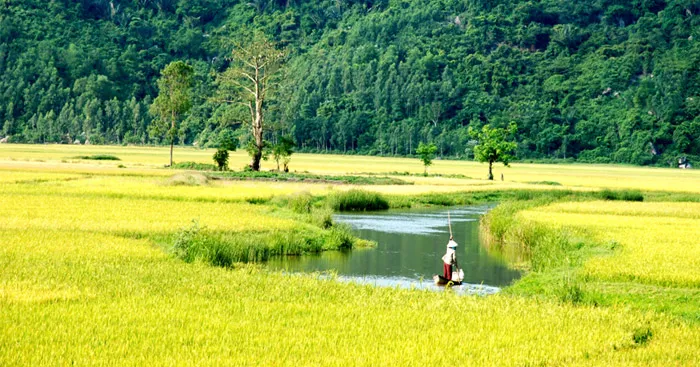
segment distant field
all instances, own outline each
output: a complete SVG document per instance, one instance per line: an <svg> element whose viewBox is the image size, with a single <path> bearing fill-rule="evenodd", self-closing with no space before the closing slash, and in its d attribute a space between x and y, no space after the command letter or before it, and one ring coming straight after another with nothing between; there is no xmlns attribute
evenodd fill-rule
<svg viewBox="0 0 700 367"><path fill-rule="evenodd" d="M484 365L600 366L697 365L700 342L700 282L698 244L700 213L699 203L560 202L532 207L516 215L552 229L571 230L578 236L611 245L570 271L584 280L579 287L562 284L568 295L552 297L545 289L526 296L514 292L484 297L362 286L321 279L317 275L291 276L270 272L263 265L239 264L224 268L210 265L221 252L186 263L172 250L178 241L193 241L186 231L194 221L214 235L265 239L265 233L295 240L301 230L311 240L330 235L315 224L317 207L304 215L274 203L277 199L324 195L356 186L321 183L254 181L211 181L200 175L162 168L168 154L165 148L0 145L0 366L61 365L276 365L451 366ZM460 174L474 178L396 176L416 185L363 187L368 190L408 196L434 192L522 189L545 190L593 190L601 187L700 192L699 171L587 165L517 165L496 172L505 172L506 182L482 180L486 167L477 163L437 161L431 173ZM418 159L294 155L291 170L339 174L403 172L423 172ZM176 161L209 162L212 151L178 148L175 152ZM119 157L120 161L79 160L72 157L105 153ZM244 251L270 251L271 245L263 240ZM234 154L232 167L241 167L247 160L243 153ZM539 275L559 281L559 268ZM557 181L563 186L524 183L532 181ZM558 290L561 283L547 285Z"/></svg>
<svg viewBox="0 0 700 367"><path fill-rule="evenodd" d="M524 164L514 163L511 168L496 164L494 174L496 180L492 182L485 180L487 169L485 164L463 161L435 160L429 173L448 175L462 175L472 179L403 177L416 182L416 187L404 187L397 189L407 194L437 191L476 190L523 188L554 189L563 187L537 183L558 183L567 188L581 189L604 188L622 188L661 191L700 193L700 170L688 170L611 165L565 164ZM168 151L165 147L74 146L68 145L12 145L2 144L0 148L0 169L36 170L58 172L92 172L96 169L105 174L126 173L117 166L122 165L139 174L150 175L167 175L173 171L159 169L167 163ZM306 171L325 174L349 174L407 172L415 174L424 172L419 159L307 154L295 154L290 165L292 171ZM211 164L214 151L197 149L189 147L175 147L175 162L191 161ZM239 170L249 162L245 152L239 151L231 154L230 165L232 169ZM106 161L80 160L73 157L95 155L106 154L119 157L122 161ZM269 170L276 167L273 161L263 162L263 169ZM505 182L499 181L503 173Z"/></svg>

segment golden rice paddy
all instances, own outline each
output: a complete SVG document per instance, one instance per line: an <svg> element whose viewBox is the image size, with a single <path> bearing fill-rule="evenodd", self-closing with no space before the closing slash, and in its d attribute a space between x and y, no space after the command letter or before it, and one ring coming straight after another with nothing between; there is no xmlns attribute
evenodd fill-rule
<svg viewBox="0 0 700 367"><path fill-rule="evenodd" d="M597 202L580 202L576 203L561 203L538 208L521 213L525 218L549 225L572 227L585 230L587 234L602 242L616 241L622 247L614 256L598 257L589 260L584 267L587 276L608 280L625 280L662 285L685 286L700 287L700 203L663 203Z"/></svg>
<svg viewBox="0 0 700 367"><path fill-rule="evenodd" d="M167 158L165 148L30 146L0 145L0 366L107 365L333 365L382 366L527 365L636 366L699 365L700 325L662 313L644 312L622 304L610 306L580 305L538 298L503 295L481 297L364 286L323 279L315 275L289 276L267 271L264 266L238 265L233 269L217 268L201 262L185 263L152 242L147 233L175 233L195 219L209 228L229 232L292 228L300 223L278 214L272 206L247 204L246 199L290 194L301 190L319 194L348 188L340 185L268 182L209 182L192 186L172 184L173 171L160 168ZM590 277L675 287L700 288L698 236L700 204L583 202L554 204L520 213L528 218L555 226L577 227L601 241L617 241L621 247L608 257L592 257L582 269ZM437 161L431 173L461 174L474 179L397 176L415 181L415 185L371 187L367 189L410 195L426 192L526 187L538 189L620 187L675 191L700 192L700 175L694 171L597 166L517 165L505 170L505 182L481 180L486 168L476 163ZM395 172L423 172L417 159L300 155L293 156L292 169L322 173ZM212 152L176 148L176 161L209 162ZM69 158L89 154L115 154L122 162L88 162ZM243 166L246 157L236 152L231 166ZM563 186L533 185L530 181L557 181ZM648 330L652 335L646 340L634 339Z"/></svg>
<svg viewBox="0 0 700 367"><path fill-rule="evenodd" d="M618 188L663 191L700 193L700 170L684 170L664 168L581 164L534 164L514 163L509 167L494 165L495 182L485 182L487 165L475 162L442 160L436 159L428 171L433 174L462 175L473 179L431 179L414 178L418 192L433 189L446 191L449 186L454 191L468 189L490 187L494 189L506 189L518 187L553 188L548 185L535 184L546 182L556 182L567 188L590 190L594 188ZM111 174L123 173L124 169L116 168L121 165L142 174L157 175L168 175L167 171L155 169L162 168L168 161L168 149L163 147L68 146L64 145L22 145L2 144L0 148L0 169L35 167L50 167L52 171L75 171L88 172L97 170ZM294 154L289 169L300 172L305 171L324 174L350 174L373 173L388 174L396 172L418 174L423 172L423 166L417 158L402 158L307 154ZM175 147L174 158L176 162L188 161L211 164L214 151L185 147ZM250 161L244 151L239 151L231 153L230 166L234 169L240 169ZM117 156L122 161L92 161L75 159L74 157L105 154ZM265 170L276 168L274 162L268 161L262 164ZM408 194L409 188L401 188ZM500 181L502 173L505 181Z"/></svg>

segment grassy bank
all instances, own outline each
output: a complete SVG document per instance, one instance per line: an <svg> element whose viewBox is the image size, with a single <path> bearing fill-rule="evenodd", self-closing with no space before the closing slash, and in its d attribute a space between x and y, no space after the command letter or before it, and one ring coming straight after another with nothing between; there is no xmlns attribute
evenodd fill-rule
<svg viewBox="0 0 700 367"><path fill-rule="evenodd" d="M579 200L569 197L564 200L538 200L502 203L482 219L482 230L492 249L503 254L514 264L528 270L528 274L506 291L511 294L543 297L571 303L598 306L622 305L641 310L669 314L695 324L700 323L700 273L698 265L700 250L697 240L700 235L700 204L680 201L684 196L676 197L677 202L638 202L636 195L618 193L613 196L630 198L628 202ZM667 198L667 196L651 194L644 196L652 199ZM602 192L601 197L611 196L609 192ZM698 197L689 197L693 202Z"/></svg>

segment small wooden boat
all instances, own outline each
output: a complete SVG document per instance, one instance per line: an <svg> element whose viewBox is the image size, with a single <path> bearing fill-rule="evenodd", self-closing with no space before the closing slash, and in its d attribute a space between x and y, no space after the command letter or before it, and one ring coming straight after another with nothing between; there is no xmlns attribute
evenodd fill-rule
<svg viewBox="0 0 700 367"><path fill-rule="evenodd" d="M441 275L435 275L434 274L433 279L436 285L440 286L453 285L461 285L463 280L464 280L464 273L460 268L459 272L453 272L452 276L452 280L449 280Z"/></svg>
<svg viewBox="0 0 700 367"><path fill-rule="evenodd" d="M448 284L455 285L462 285L461 281L451 280L449 280L441 275L434 275L433 277L434 281L437 286L447 286Z"/></svg>

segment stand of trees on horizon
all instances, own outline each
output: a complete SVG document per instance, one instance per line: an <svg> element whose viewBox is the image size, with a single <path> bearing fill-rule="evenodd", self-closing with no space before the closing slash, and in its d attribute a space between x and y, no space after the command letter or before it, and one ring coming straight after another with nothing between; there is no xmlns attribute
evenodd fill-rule
<svg viewBox="0 0 700 367"><path fill-rule="evenodd" d="M167 144L174 138L176 143L216 148L222 130L235 130L241 147L251 146L250 112L244 105L216 103L217 77L231 66L232 45L248 40L259 31L283 48L287 55L279 86L267 98L265 139L273 143L292 137L296 151L384 155L414 155L420 143L435 144L438 156L474 159L475 142L468 129L481 130L484 125L506 129L511 121L518 122L516 156L520 159L560 159L602 163L613 162L646 165L674 165L683 156L696 163L700 158L700 3L694 0L493 0L326 0L314 1L292 0L0 0L0 138L22 143ZM173 61L184 61L193 68L192 107L173 133L152 135L150 106L158 95L157 81L163 69Z"/></svg>

